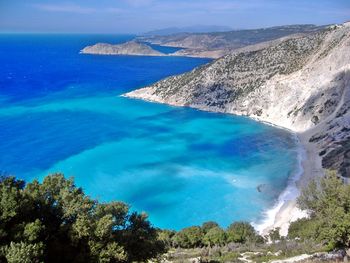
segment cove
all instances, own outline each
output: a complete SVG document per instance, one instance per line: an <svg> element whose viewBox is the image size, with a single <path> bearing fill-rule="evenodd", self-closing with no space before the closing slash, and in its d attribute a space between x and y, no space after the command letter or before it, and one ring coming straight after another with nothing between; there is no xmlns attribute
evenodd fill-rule
<svg viewBox="0 0 350 263"><path fill-rule="evenodd" d="M147 212L154 226L171 229L178 229L211 220L216 221L224 227L237 220L257 222L263 219L262 213L273 206L281 192L286 188L289 179L298 169L298 147L293 135L286 131L242 117L204 112L186 108L178 108L119 97L123 93L149 84L168 76L188 71L210 61L205 59L173 57L92 56L79 54L79 49L91 43L106 41L117 43L129 40L133 36L87 35L0 35L0 60L3 66L0 75L0 170L27 180L41 179L49 173L62 172L68 177L74 176L77 185L83 188L87 194L102 201L120 200L129 203L134 210Z"/></svg>

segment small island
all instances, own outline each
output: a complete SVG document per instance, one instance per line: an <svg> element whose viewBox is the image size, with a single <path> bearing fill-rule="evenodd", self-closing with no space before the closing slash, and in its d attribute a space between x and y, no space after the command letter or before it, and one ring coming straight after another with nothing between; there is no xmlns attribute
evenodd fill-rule
<svg viewBox="0 0 350 263"><path fill-rule="evenodd" d="M83 48L80 52L82 54L107 55L122 55L145 56L162 56L166 55L156 50L145 44L135 41L130 41L125 43L121 44L98 43L94 45Z"/></svg>

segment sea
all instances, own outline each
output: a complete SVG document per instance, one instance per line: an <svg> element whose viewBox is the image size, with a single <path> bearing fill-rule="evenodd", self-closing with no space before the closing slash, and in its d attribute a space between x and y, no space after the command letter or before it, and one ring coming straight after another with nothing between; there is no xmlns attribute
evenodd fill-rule
<svg viewBox="0 0 350 263"><path fill-rule="evenodd" d="M130 40L135 36L123 35L7 34L0 34L0 170L2 174L14 175L29 182L35 179L42 180L46 175L59 172L68 177L74 177L76 185L92 198L105 202L118 200L128 203L132 211L146 212L153 225L157 227L176 230L208 221L217 221L223 228L235 221L246 221L258 224L266 221L268 213L279 202L279 198L300 169L299 147L294 135L285 130L239 116L199 111L191 108L175 107L121 97L126 92L149 85L168 76L184 73L211 61L208 59L177 57L109 56L78 54L83 47L99 42L120 43ZM166 53L176 52L175 48L152 46Z"/></svg>

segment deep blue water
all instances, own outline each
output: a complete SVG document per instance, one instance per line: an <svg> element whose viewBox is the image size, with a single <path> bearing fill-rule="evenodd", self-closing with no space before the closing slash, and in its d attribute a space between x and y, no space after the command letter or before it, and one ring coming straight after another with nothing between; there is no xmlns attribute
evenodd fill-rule
<svg viewBox="0 0 350 263"><path fill-rule="evenodd" d="M130 40L133 36L87 35L0 35L0 170L28 180L54 172L64 172L66 176L74 176L78 186L82 186L87 194L102 201L122 200L132 205L133 209L147 212L155 226L176 229L213 220L225 226L236 220L258 221L262 212L272 206L281 192L286 187L288 177L294 173L297 167L297 148L292 135L285 131L241 117L204 112L186 108L178 108L119 97L123 93L150 84L169 75L180 74L210 61L205 59L174 57L95 56L79 54L79 50L85 46L99 42L111 42L116 43Z"/></svg>
<svg viewBox="0 0 350 263"><path fill-rule="evenodd" d="M172 47L164 46L154 45L156 44L145 43L154 49L159 51L165 54L171 54L176 52L177 51L181 50L183 48Z"/></svg>

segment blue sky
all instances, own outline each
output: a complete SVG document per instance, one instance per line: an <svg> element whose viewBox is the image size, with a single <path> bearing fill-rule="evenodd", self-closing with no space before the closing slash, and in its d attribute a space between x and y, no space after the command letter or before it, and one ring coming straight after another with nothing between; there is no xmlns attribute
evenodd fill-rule
<svg viewBox="0 0 350 263"><path fill-rule="evenodd" d="M350 19L350 0L218 0L214 1L206 0L66 0L0 0L0 32L38 32L103 33L138 33L156 29L175 26L179 27L197 25L222 25L234 28L254 28L278 25L307 23L322 24L339 23Z"/></svg>

